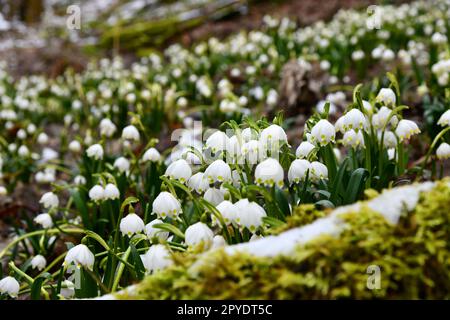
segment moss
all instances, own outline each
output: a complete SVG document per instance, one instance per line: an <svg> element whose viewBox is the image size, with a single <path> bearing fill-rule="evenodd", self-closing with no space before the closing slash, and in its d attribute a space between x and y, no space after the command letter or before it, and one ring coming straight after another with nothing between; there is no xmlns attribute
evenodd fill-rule
<svg viewBox="0 0 450 320"><path fill-rule="evenodd" d="M315 220L319 218L325 217L332 210L320 210L316 208L314 204L304 204L306 205L301 205L294 208L292 212L292 215L287 217L286 223L281 226L274 229L270 230L270 234L278 234L290 229L297 227L303 226L311 223Z"/></svg>
<svg viewBox="0 0 450 320"><path fill-rule="evenodd" d="M299 248L290 257L258 258L244 254L229 256L222 251L215 252L207 256L207 260L193 272L191 267L194 259L178 259L174 267L146 278L134 293L119 296L124 299L328 299L344 298L365 299L377 298L400 299L435 299L450 298L450 189L447 183L441 183L431 192L423 193L415 210L404 214L396 226L391 225L379 214L363 207L359 212L346 213L343 218L348 224L339 238L323 236ZM381 289L367 289L367 283L370 275L366 272L369 265L378 265L381 271Z"/></svg>

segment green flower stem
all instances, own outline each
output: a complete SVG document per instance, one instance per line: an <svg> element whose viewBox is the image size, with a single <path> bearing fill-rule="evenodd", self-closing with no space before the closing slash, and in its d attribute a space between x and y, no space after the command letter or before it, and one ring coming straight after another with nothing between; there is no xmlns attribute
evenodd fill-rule
<svg viewBox="0 0 450 320"><path fill-rule="evenodd" d="M9 264L9 267L16 273L22 277L29 283L30 287L33 285L34 281L34 279L29 276L21 270L15 266L14 262L12 260ZM41 288L41 292L44 296L46 300L49 300L50 298L48 292L43 288Z"/></svg>
<svg viewBox="0 0 450 320"><path fill-rule="evenodd" d="M432 143L427 153L424 161L421 167L418 177L422 175L431 153L440 139L450 130L450 126L442 130L441 131L435 138Z"/></svg>
<svg viewBox="0 0 450 320"><path fill-rule="evenodd" d="M125 264L121 263L119 263L118 269L115 277L111 291L111 292L115 292L116 291L118 286L125 267ZM123 254L122 259L126 262L131 252L131 247L128 247L127 251Z"/></svg>

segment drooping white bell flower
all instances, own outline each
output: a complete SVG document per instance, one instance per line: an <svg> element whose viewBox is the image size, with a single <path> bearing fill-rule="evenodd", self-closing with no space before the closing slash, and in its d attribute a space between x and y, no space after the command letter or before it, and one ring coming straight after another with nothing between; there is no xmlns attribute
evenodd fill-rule
<svg viewBox="0 0 450 320"><path fill-rule="evenodd" d="M169 236L169 232L163 230L158 228L154 227L155 224L159 224L164 222L163 221L159 219L155 219L149 223L145 226L145 233L149 239L156 237L161 240L167 240Z"/></svg>
<svg viewBox="0 0 450 320"><path fill-rule="evenodd" d="M259 142L260 141L254 140L250 140L242 145L241 152L243 158L248 164L253 165L255 164L264 157L263 151Z"/></svg>
<svg viewBox="0 0 450 320"><path fill-rule="evenodd" d="M135 126L131 125L127 126L122 130L122 139L126 140L130 140L139 141L140 139L140 135L138 130Z"/></svg>
<svg viewBox="0 0 450 320"><path fill-rule="evenodd" d="M437 123L438 125L443 126L449 126L450 124L450 110L448 110L442 114L439 119Z"/></svg>
<svg viewBox="0 0 450 320"><path fill-rule="evenodd" d="M312 129L309 138L310 138L310 142L314 144L318 144L322 146L324 146L331 142L334 142L335 138L335 129L333 125L325 119L321 119Z"/></svg>
<svg viewBox="0 0 450 320"><path fill-rule="evenodd" d="M173 263L169 250L164 245L160 244L153 244L145 254L140 256L143 264L147 272L147 273L151 273L163 270L172 265Z"/></svg>
<svg viewBox="0 0 450 320"><path fill-rule="evenodd" d="M298 147L296 150L296 157L301 159L305 158L309 158L308 157L314 149L315 147L314 145L307 141L303 141Z"/></svg>
<svg viewBox="0 0 450 320"><path fill-rule="evenodd" d="M42 132L38 135L37 140L37 141L40 145L44 145L48 143L49 139L48 135L44 132Z"/></svg>
<svg viewBox="0 0 450 320"><path fill-rule="evenodd" d="M343 142L344 146L349 147L356 149L362 147L364 147L364 139L363 135L361 131L356 132L352 129L351 129L344 134L343 138Z"/></svg>
<svg viewBox="0 0 450 320"><path fill-rule="evenodd" d="M173 162L168 166L166 170L165 175L172 179L178 180L182 183L184 183L188 181L192 174L192 170L190 166L187 161L183 159L180 159Z"/></svg>
<svg viewBox="0 0 450 320"><path fill-rule="evenodd" d="M97 160L99 160L103 159L104 152L103 147L99 144L93 144L95 145L91 145L86 151L88 157L93 158Z"/></svg>
<svg viewBox="0 0 450 320"><path fill-rule="evenodd" d="M229 138L229 144L227 152L228 150L229 155L235 159L240 156L241 152L241 144L237 136L235 135L233 135L233 136Z"/></svg>
<svg viewBox="0 0 450 320"><path fill-rule="evenodd" d="M388 88L381 88L376 98L376 100L387 106L395 107L396 103L396 95L394 91L392 89Z"/></svg>
<svg viewBox="0 0 450 320"><path fill-rule="evenodd" d="M272 186L276 185L280 187L283 187L284 171L277 159L269 158L258 164L255 170L255 180L257 184L262 184L266 186Z"/></svg>
<svg viewBox="0 0 450 320"><path fill-rule="evenodd" d="M105 118L101 120L99 125L100 127L100 134L107 137L112 137L116 131L117 129L116 125L109 119L107 118Z"/></svg>
<svg viewBox="0 0 450 320"><path fill-rule="evenodd" d="M420 133L420 129L418 127L416 123L410 120L402 119L398 124L395 133L399 138L402 143L403 140L407 140L410 139L412 135Z"/></svg>
<svg viewBox="0 0 450 320"><path fill-rule="evenodd" d="M288 179L290 183L290 184L297 183L306 179L306 176L307 172L311 170L311 163L308 161L304 159L297 159L292 162L288 171Z"/></svg>
<svg viewBox="0 0 450 320"><path fill-rule="evenodd" d="M77 153L81 151L81 145L79 141L75 140L74 140L69 143L68 148L71 152Z"/></svg>
<svg viewBox="0 0 450 320"><path fill-rule="evenodd" d="M328 170L326 166L319 162L315 161L311 163L311 180L313 181L324 180L328 179Z"/></svg>
<svg viewBox="0 0 450 320"><path fill-rule="evenodd" d="M95 256L87 246L83 244L79 244L71 248L67 253L64 262L65 265L75 264L77 267L82 266L92 270L95 260Z"/></svg>
<svg viewBox="0 0 450 320"><path fill-rule="evenodd" d="M114 167L118 169L119 171L123 173L124 172L128 172L130 168L130 161L124 157L120 157L116 159L114 163Z"/></svg>
<svg viewBox="0 0 450 320"><path fill-rule="evenodd" d="M201 222L197 222L186 229L185 234L185 243L190 247L194 247L202 244L204 249L207 249L211 247L214 235L213 231L205 224Z"/></svg>
<svg viewBox="0 0 450 320"><path fill-rule="evenodd" d="M287 140L287 136L283 128L277 125L273 124L261 131L259 142L260 142L261 146L266 147L270 146L272 149L278 147L283 143L288 143Z"/></svg>
<svg viewBox="0 0 450 320"><path fill-rule="evenodd" d="M355 130L355 131L359 129L362 130L366 128L367 126L367 121L364 115L360 110L356 109L351 110L345 114L344 119L344 128L346 131L351 129Z"/></svg>
<svg viewBox="0 0 450 320"><path fill-rule="evenodd" d="M392 110L384 106L379 109L377 113L372 116L372 123L375 128L382 129L387 125L387 122ZM389 119L389 123L391 126L395 126L398 122L398 118L396 116L392 116L390 120Z"/></svg>
<svg viewBox="0 0 450 320"><path fill-rule="evenodd" d="M143 155L142 160L145 162L149 161L153 162L157 162L161 160L161 156L158 150L154 148L149 148Z"/></svg>
<svg viewBox="0 0 450 320"><path fill-rule="evenodd" d="M41 271L46 267L47 263L47 262L44 256L40 255L37 255L33 257L31 261L31 265L33 269L37 269L40 271Z"/></svg>
<svg viewBox="0 0 450 320"><path fill-rule="evenodd" d="M343 115L336 121L335 126L335 131L338 132L342 132L340 133L345 134L346 131L344 127L345 125L345 115Z"/></svg>
<svg viewBox="0 0 450 320"><path fill-rule="evenodd" d="M195 190L197 193L201 194L206 191L209 187L209 183L208 183L207 179L204 178L204 174L203 172L199 172L193 175L192 175L187 184L188 186L191 190Z"/></svg>
<svg viewBox="0 0 450 320"><path fill-rule="evenodd" d="M224 200L224 193L222 190L215 188L208 188L204 194L203 198L209 202L214 205L218 205L220 203Z"/></svg>
<svg viewBox="0 0 450 320"><path fill-rule="evenodd" d="M21 145L18 149L18 155L22 157L27 157L30 153L30 152L27 146L23 145Z"/></svg>
<svg viewBox="0 0 450 320"><path fill-rule="evenodd" d="M383 141L383 145L387 148L394 148L397 146L398 140L397 142L397 138L395 135L392 131L386 130L384 133ZM377 134L378 140L381 141L382 135L382 131L379 131Z"/></svg>
<svg viewBox="0 0 450 320"><path fill-rule="evenodd" d="M258 133L253 129L249 127L242 130L241 135L244 142L247 142L251 140L257 140L258 138Z"/></svg>
<svg viewBox="0 0 450 320"><path fill-rule="evenodd" d="M227 245L226 241L223 236L219 235L215 235L217 236L214 236L212 246L211 248L213 249L222 248L220 247L225 247Z"/></svg>
<svg viewBox="0 0 450 320"><path fill-rule="evenodd" d="M10 297L15 298L17 297L20 289L20 284L14 277L8 276L0 280L0 293L3 294L8 294Z"/></svg>
<svg viewBox="0 0 450 320"><path fill-rule="evenodd" d="M367 112L365 113L372 114L373 110L373 106L372 105L369 101L365 100L362 100L364 110Z"/></svg>
<svg viewBox="0 0 450 320"><path fill-rule="evenodd" d="M51 216L47 213L43 213L38 215L34 218L34 223L35 221L38 225L39 224L45 229L51 228L53 226L53 222Z"/></svg>
<svg viewBox="0 0 450 320"><path fill-rule="evenodd" d="M318 102L316 106L316 110L319 114L323 114L325 111L325 107L328 101L324 100L322 100ZM337 110L337 108L335 104L331 102L329 104L329 114L335 114Z"/></svg>
<svg viewBox="0 0 450 320"><path fill-rule="evenodd" d="M229 150L229 139L227 135L224 132L220 131L216 131L210 136L208 138L205 143L205 146L207 149L211 149L212 152L215 153L222 151Z"/></svg>
<svg viewBox="0 0 450 320"><path fill-rule="evenodd" d="M105 186L104 191L104 198L107 199L113 200L115 199L119 199L120 195L120 192L118 188L115 184L109 183Z"/></svg>
<svg viewBox="0 0 450 320"><path fill-rule="evenodd" d="M8 193L6 188L4 186L0 186L0 196L4 196L8 194L6 193Z"/></svg>
<svg viewBox="0 0 450 320"><path fill-rule="evenodd" d="M228 200L224 200L216 206L217 210L219 211L223 218L225 223L229 225L234 222L235 222L238 215L238 212L236 206Z"/></svg>
<svg viewBox="0 0 450 320"><path fill-rule="evenodd" d="M387 150L388 158L390 160L396 160L397 156L396 158L396 150L395 148L391 148Z"/></svg>
<svg viewBox="0 0 450 320"><path fill-rule="evenodd" d="M48 192L44 194L43 194L39 202L41 204L46 208L48 209L51 208L58 207L59 203L59 200L57 195L52 192Z"/></svg>
<svg viewBox="0 0 450 320"><path fill-rule="evenodd" d="M159 218L163 219L167 217L176 218L182 211L181 205L179 201L169 192L163 191L157 196L153 202L153 212L156 213Z"/></svg>
<svg viewBox="0 0 450 320"><path fill-rule="evenodd" d="M231 181L231 169L229 165L219 158L218 160L216 160L208 166L204 173L204 174L203 178L208 180L207 181L211 184L217 182L224 182Z"/></svg>
<svg viewBox="0 0 450 320"><path fill-rule="evenodd" d="M440 160L442 160L450 158L450 145L447 143L444 142L440 144L436 151L437 158Z"/></svg>
<svg viewBox="0 0 450 320"><path fill-rule="evenodd" d="M126 236L130 237L135 234L141 233L145 228L145 226L144 222L137 214L133 213L130 213L120 221L120 230L123 235L128 235Z"/></svg>
<svg viewBox="0 0 450 320"><path fill-rule="evenodd" d="M238 216L236 219L237 223L242 227L247 228L250 232L254 233L259 227L263 225L263 218L267 215L265 211L261 206L254 202L249 202L248 199L242 199L235 203L238 210Z"/></svg>
<svg viewBox="0 0 450 320"><path fill-rule="evenodd" d="M105 189L100 185L95 185L90 189L88 194L90 199L94 201L99 201L105 199Z"/></svg>

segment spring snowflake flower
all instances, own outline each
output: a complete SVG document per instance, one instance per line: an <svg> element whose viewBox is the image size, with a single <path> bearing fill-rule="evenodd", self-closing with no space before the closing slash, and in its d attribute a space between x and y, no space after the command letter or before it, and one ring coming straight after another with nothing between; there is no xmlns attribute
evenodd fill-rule
<svg viewBox="0 0 450 320"><path fill-rule="evenodd" d="M229 139L227 135L224 132L220 131L216 131L210 136L208 138L205 143L205 147L208 149L212 149L210 150L214 153L227 150L229 149Z"/></svg>
<svg viewBox="0 0 450 320"><path fill-rule="evenodd" d="M396 150L395 148L391 148L387 150L388 155L388 159L391 160L396 160Z"/></svg>
<svg viewBox="0 0 450 320"><path fill-rule="evenodd" d="M335 142L335 128L331 123L324 119L322 119L313 127L309 136L311 144L312 143L317 143L322 146L324 146L331 142Z"/></svg>
<svg viewBox="0 0 450 320"><path fill-rule="evenodd" d="M130 140L139 141L140 137L139 131L138 130L135 126L131 125L129 125L122 130L122 139L126 140Z"/></svg>
<svg viewBox="0 0 450 320"><path fill-rule="evenodd" d="M205 224L201 222L197 222L186 229L185 234L185 243L190 247L194 247L202 244L204 248L207 249L211 247L214 235L213 231Z"/></svg>
<svg viewBox="0 0 450 320"><path fill-rule="evenodd" d="M280 164L277 160L272 158L269 158L258 164L255 170L255 180L257 184L263 184L267 186L274 186L275 184L280 187L284 186L283 185L284 173L283 169Z"/></svg>
<svg viewBox="0 0 450 320"><path fill-rule="evenodd" d="M351 129L344 134L343 138L343 142L344 146L353 148L357 148L364 147L364 139L363 135L361 131L356 132L352 129Z"/></svg>
<svg viewBox="0 0 450 320"><path fill-rule="evenodd" d="M103 198L105 199L109 199L113 200L115 199L119 199L120 195L119 188L118 190L117 186L111 183L108 183L105 187L103 193Z"/></svg>
<svg viewBox="0 0 450 320"><path fill-rule="evenodd" d="M112 137L116 131L117 129L116 125L109 119L107 118L105 118L101 120L99 126L101 135L108 137Z"/></svg>
<svg viewBox="0 0 450 320"><path fill-rule="evenodd" d="M203 198L209 202L214 205L218 205L220 203L224 200L224 193L222 190L215 188L209 188L204 194Z"/></svg>
<svg viewBox="0 0 450 320"><path fill-rule="evenodd" d="M384 132L383 143L383 145L387 148L394 148L396 147L398 142L397 139L397 138L393 132L388 130ZM378 131L377 136L379 141L381 141L382 133L382 131Z"/></svg>
<svg viewBox="0 0 450 320"><path fill-rule="evenodd" d="M254 233L259 227L263 225L263 218L267 215L264 209L258 204L254 202L249 202L248 199L242 199L235 203L238 210L238 216L235 221L242 227L247 228L250 232Z"/></svg>
<svg viewBox="0 0 450 320"><path fill-rule="evenodd" d="M6 193L8 193L6 188L4 186L0 186L0 196L4 196L8 194Z"/></svg>
<svg viewBox="0 0 450 320"><path fill-rule="evenodd" d="M264 156L259 141L255 140L250 140L242 145L241 152L242 155L247 162L252 165L257 163L260 157L261 158Z"/></svg>
<svg viewBox="0 0 450 320"><path fill-rule="evenodd" d="M386 106L395 107L396 103L396 95L394 91L392 89L388 88L382 88L379 92L376 98L376 100L380 102Z"/></svg>
<svg viewBox="0 0 450 320"><path fill-rule="evenodd" d="M372 105L369 101L365 100L362 100L364 110L367 112L365 113L372 114L373 110L373 106Z"/></svg>
<svg viewBox="0 0 450 320"><path fill-rule="evenodd" d="M172 259L169 251L164 245L160 244L156 244L151 246L145 254L140 256L143 264L148 274L149 273L156 272L165 269L173 264L173 260Z"/></svg>
<svg viewBox="0 0 450 320"><path fill-rule="evenodd" d="M49 139L48 135L45 133L43 132L39 134L37 138L37 142L41 145L44 145L48 143Z"/></svg>
<svg viewBox="0 0 450 320"><path fill-rule="evenodd" d="M296 150L296 157L301 159L306 158L308 158L311 153L315 148L315 146L307 141L303 141L298 147Z"/></svg>
<svg viewBox="0 0 450 320"><path fill-rule="evenodd" d="M399 137L400 141L411 139L410 138L412 135L420 133L420 130L415 122L408 120L403 119L399 122L395 131L396 135Z"/></svg>
<svg viewBox="0 0 450 320"><path fill-rule="evenodd" d="M68 148L71 152L77 153L81 151L81 145L79 141L75 140L74 140L69 143Z"/></svg>
<svg viewBox="0 0 450 320"><path fill-rule="evenodd" d="M93 144L95 145L91 145L86 151L87 156L94 159L99 160L103 159L104 151L103 152L103 147L99 144Z"/></svg>
<svg viewBox="0 0 450 320"><path fill-rule="evenodd" d="M384 106L379 109L377 113L373 115L372 119L372 123L374 127L380 129L384 128L387 124L388 119L392 111L392 110ZM397 124L398 120L396 116L392 116L389 122L393 127Z"/></svg>
<svg viewBox="0 0 450 320"><path fill-rule="evenodd" d="M149 161L153 162L157 162L161 160L161 156L157 149L153 148L149 148L143 155L142 160L145 162Z"/></svg>
<svg viewBox="0 0 450 320"><path fill-rule="evenodd" d="M211 248L213 249L222 248L220 247L224 247L228 244L227 243L223 236L219 235L215 235L217 236L214 236L212 246Z"/></svg>
<svg viewBox="0 0 450 320"><path fill-rule="evenodd" d="M44 256L40 255L36 255L36 256L32 258L31 263L31 265L33 269L37 269L40 271L41 271L46 267L47 263L47 262Z"/></svg>
<svg viewBox="0 0 450 320"><path fill-rule="evenodd" d="M72 247L67 253L65 258L64 263L67 266L71 264L75 264L78 267L82 266L92 270L95 260L95 256L87 246L83 244L79 244L79 245Z"/></svg>
<svg viewBox="0 0 450 320"><path fill-rule="evenodd" d="M352 129L357 130L366 128L367 124L367 121L364 115L360 110L356 109L352 109L344 115L344 120L343 124L346 131Z"/></svg>
<svg viewBox="0 0 450 320"><path fill-rule="evenodd" d="M287 136L283 128L277 125L273 124L263 130L262 131L260 135L260 140L261 145L265 147L270 146L274 147L274 143L276 147L277 146L276 144L280 145L283 143L288 143L287 138Z"/></svg>
<svg viewBox="0 0 450 320"><path fill-rule="evenodd" d="M439 147L437 148L436 153L438 159L441 160L447 159L450 158L450 146L449 144L444 142L445 143L441 143Z"/></svg>
<svg viewBox="0 0 450 320"><path fill-rule="evenodd" d="M437 123L438 125L443 126L449 126L450 124L450 110L448 110L442 114Z"/></svg>
<svg viewBox="0 0 450 320"><path fill-rule="evenodd" d="M319 101L316 106L316 111L321 114L322 114L325 112L325 108L327 101L325 100L321 100L323 101ZM331 102L330 101L329 108L329 114L335 114L337 110L337 108L335 104Z"/></svg>
<svg viewBox="0 0 450 320"><path fill-rule="evenodd" d="M222 160L218 159L220 160L216 160L208 166L204 173L204 174L203 178L208 180L207 181L211 184L217 182L231 181L231 169L229 165Z"/></svg>
<svg viewBox="0 0 450 320"><path fill-rule="evenodd" d="M30 152L27 146L23 145L21 145L18 149L18 155L22 157L27 157L30 153Z"/></svg>
<svg viewBox="0 0 450 320"><path fill-rule="evenodd" d="M297 183L306 179L306 176L307 172L311 170L311 164L309 161L302 159L297 159L292 162L288 171L288 179L290 183L290 184Z"/></svg>
<svg viewBox="0 0 450 320"><path fill-rule="evenodd" d="M10 297L15 298L17 297L20 289L20 285L18 281L14 278L10 276L8 276L0 280L0 293L3 294L8 294Z"/></svg>
<svg viewBox="0 0 450 320"><path fill-rule="evenodd" d="M58 207L59 203L59 200L57 195L52 192L48 192L44 194L43 194L39 202L41 204L47 209L51 208Z"/></svg>
<svg viewBox="0 0 450 320"><path fill-rule="evenodd" d="M326 166L319 162L315 161L311 163L311 180L315 181L322 180L327 180L328 178L328 170Z"/></svg>
<svg viewBox="0 0 450 320"><path fill-rule="evenodd" d="M130 161L124 157L120 157L116 159L114 163L114 167L118 169L119 171L123 173L124 172L128 172L130 168Z"/></svg>
<svg viewBox="0 0 450 320"><path fill-rule="evenodd" d="M217 210L219 211L223 218L225 223L229 225L234 222L235 222L238 215L238 212L236 206L228 200L224 200L216 206Z"/></svg>
<svg viewBox="0 0 450 320"><path fill-rule="evenodd" d="M254 129L250 128L246 128L242 130L241 135L244 142L248 142L252 140L257 140L258 138L258 134Z"/></svg>
<svg viewBox="0 0 450 320"><path fill-rule="evenodd" d="M192 170L187 161L183 159L179 159L170 164L167 168L165 174L165 176L169 177L169 178L178 180L182 183L184 183L188 181L192 174Z"/></svg>
<svg viewBox="0 0 450 320"><path fill-rule="evenodd" d="M155 224L159 224L164 222L163 221L159 219L155 219L149 223L145 226L145 233L149 239L156 237L161 240L167 240L169 236L169 232L163 230L158 228L154 227Z"/></svg>
<svg viewBox="0 0 450 320"><path fill-rule="evenodd" d="M153 211L159 218L163 219L167 217L176 218L182 211L180 202L169 192L163 191L157 196L153 202Z"/></svg>
<svg viewBox="0 0 450 320"><path fill-rule="evenodd" d="M90 199L94 201L99 201L104 199L105 197L105 189L100 185L95 185L90 189L88 194Z"/></svg>
<svg viewBox="0 0 450 320"><path fill-rule="evenodd" d="M120 230L123 235L128 235L126 236L130 237L135 234L141 233L145 229L145 225L144 222L137 214L133 213L130 213L120 221Z"/></svg>
<svg viewBox="0 0 450 320"><path fill-rule="evenodd" d="M51 228L53 226L53 222L51 216L47 213L43 213L38 215L34 218L34 222L35 222L40 225L45 229Z"/></svg>
<svg viewBox="0 0 450 320"><path fill-rule="evenodd" d="M204 174L203 172L199 172L193 175L192 175L187 184L188 186L191 190L195 190L197 193L201 194L206 191L209 187L209 183L208 183L207 179L204 178Z"/></svg>

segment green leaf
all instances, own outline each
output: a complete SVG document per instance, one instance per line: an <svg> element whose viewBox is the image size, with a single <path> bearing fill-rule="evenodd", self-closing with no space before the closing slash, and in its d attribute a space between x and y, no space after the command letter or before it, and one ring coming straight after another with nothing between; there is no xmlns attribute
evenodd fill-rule
<svg viewBox="0 0 450 320"><path fill-rule="evenodd" d="M38 278L34 280L31 289L31 299L34 300L40 300L41 292L42 285L45 279L44 277L38 277Z"/></svg>
<svg viewBox="0 0 450 320"><path fill-rule="evenodd" d="M89 212L86 203L86 199L84 199L81 195L79 190L76 190L72 191L72 198L76 207L76 208L80 215L84 226L89 229L93 229L91 227L91 222L89 216Z"/></svg>
<svg viewBox="0 0 450 320"><path fill-rule="evenodd" d="M137 250L136 247L132 244L130 244L131 250L131 254L133 262L135 269L136 275L139 280L142 280L145 274L145 268L142 262L140 255Z"/></svg>
<svg viewBox="0 0 450 320"><path fill-rule="evenodd" d="M166 223L159 223L152 226L163 230L168 231L179 237L183 239L185 238L183 233L176 227L173 225Z"/></svg>
<svg viewBox="0 0 450 320"><path fill-rule="evenodd" d="M284 192L280 189L276 187L275 190L275 199L277 203L277 204L284 216L286 216L290 215L290 210L288 200Z"/></svg>
<svg viewBox="0 0 450 320"><path fill-rule="evenodd" d="M286 223L276 218L267 216L262 218L263 222L267 224L272 227L279 227L285 224Z"/></svg>
<svg viewBox="0 0 450 320"><path fill-rule="evenodd" d="M334 204L331 201L327 200L320 200L315 203L316 206L320 206L328 208L335 208Z"/></svg>
<svg viewBox="0 0 450 320"><path fill-rule="evenodd" d="M350 179L347 186L346 192L344 198L344 204L348 204L353 203L358 199L364 187L365 182L368 177L369 173L366 169L362 168L358 168L352 172Z"/></svg>

